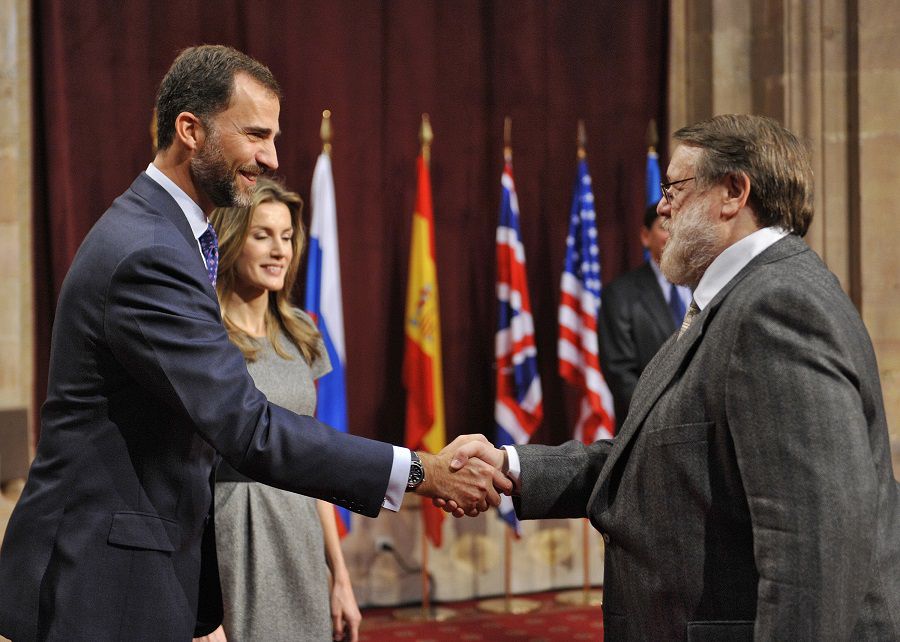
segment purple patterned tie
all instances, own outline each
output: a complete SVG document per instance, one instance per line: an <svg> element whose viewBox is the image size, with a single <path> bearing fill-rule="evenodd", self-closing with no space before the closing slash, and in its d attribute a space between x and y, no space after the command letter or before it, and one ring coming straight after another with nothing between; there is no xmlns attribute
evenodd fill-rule
<svg viewBox="0 0 900 642"><path fill-rule="evenodd" d="M208 224L207 230L200 236L199 241L202 253L206 262L208 277L213 287L215 287L216 283L219 256L217 235L211 224Z"/></svg>

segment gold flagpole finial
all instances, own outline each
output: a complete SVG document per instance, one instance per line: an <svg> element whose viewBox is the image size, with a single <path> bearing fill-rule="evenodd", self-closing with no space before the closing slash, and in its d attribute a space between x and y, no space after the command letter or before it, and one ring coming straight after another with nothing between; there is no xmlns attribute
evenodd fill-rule
<svg viewBox="0 0 900 642"><path fill-rule="evenodd" d="M419 134L419 139L423 156L426 163L430 163L430 149L434 136L429 117L427 113L423 113Z"/></svg>
<svg viewBox="0 0 900 642"><path fill-rule="evenodd" d="M648 150L651 152L655 152L658 144L658 134L657 125L655 119L650 119L647 129L647 138Z"/></svg>
<svg viewBox="0 0 900 642"><path fill-rule="evenodd" d="M512 162L511 131L511 125L512 127L511 117L507 116L504 119L504 158L505 162L510 163Z"/></svg>
<svg viewBox="0 0 900 642"><path fill-rule="evenodd" d="M579 119L577 125L577 158L580 159L586 158L586 150L587 140L585 123L583 119Z"/></svg>
<svg viewBox="0 0 900 642"><path fill-rule="evenodd" d="M331 149L332 132L331 119L331 111L327 109L322 112L322 120L320 128L320 135L323 145L322 151L326 154L330 155Z"/></svg>

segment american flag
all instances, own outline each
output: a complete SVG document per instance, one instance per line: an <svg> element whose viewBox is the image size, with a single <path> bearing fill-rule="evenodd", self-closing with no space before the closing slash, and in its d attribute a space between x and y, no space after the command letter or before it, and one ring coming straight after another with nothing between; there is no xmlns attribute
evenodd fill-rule
<svg viewBox="0 0 900 642"><path fill-rule="evenodd" d="M559 372L563 379L583 392L580 413L573 436L585 443L612 437L614 429L614 413L612 396L600 369L598 353L597 321L600 303L601 282L598 237L594 200L586 158L579 154L577 176L572 205L564 268L561 280L561 298L559 310L560 333L558 346Z"/></svg>
<svg viewBox="0 0 900 642"><path fill-rule="evenodd" d="M495 419L497 427L496 446L527 443L543 418L542 393L534 335L534 327L527 284L525 254L520 235L518 202L513 178L510 154L508 152L501 180L501 203L496 237L497 251L497 268L498 328L495 337L496 381ZM503 495L501 499L500 514L518 534L519 526L510 497Z"/></svg>

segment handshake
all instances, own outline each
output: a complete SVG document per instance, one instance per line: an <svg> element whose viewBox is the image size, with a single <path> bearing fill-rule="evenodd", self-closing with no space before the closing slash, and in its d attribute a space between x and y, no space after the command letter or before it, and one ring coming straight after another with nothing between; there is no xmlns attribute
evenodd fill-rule
<svg viewBox="0 0 900 642"><path fill-rule="evenodd" d="M491 507L500 506L500 492L509 495L513 489L513 483L506 474L508 468L506 450L496 448L482 435L461 435L436 454L418 452L425 472L425 479L414 492L419 495L432 498L434 504L456 517L475 516Z"/></svg>

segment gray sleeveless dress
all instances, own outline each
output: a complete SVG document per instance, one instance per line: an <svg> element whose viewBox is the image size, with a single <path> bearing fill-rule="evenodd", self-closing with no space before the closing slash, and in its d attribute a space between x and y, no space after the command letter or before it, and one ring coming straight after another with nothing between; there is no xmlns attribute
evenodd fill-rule
<svg viewBox="0 0 900 642"><path fill-rule="evenodd" d="M328 640L332 637L329 585L321 524L316 508L316 500L250 481L225 481L245 478L223 462L217 477L215 507L217 550L224 605L224 629L229 642ZM257 360L246 365L257 386L271 402L301 414L313 414L317 402L314 380L330 371L331 366L324 348L311 368L290 340L283 336L281 346L293 356L292 360L282 359L266 339Z"/></svg>

